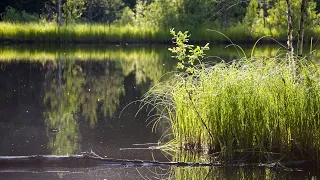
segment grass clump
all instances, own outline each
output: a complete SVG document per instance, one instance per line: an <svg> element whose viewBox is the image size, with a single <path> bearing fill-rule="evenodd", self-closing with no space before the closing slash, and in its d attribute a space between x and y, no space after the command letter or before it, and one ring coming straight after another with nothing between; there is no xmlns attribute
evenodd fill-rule
<svg viewBox="0 0 320 180"><path fill-rule="evenodd" d="M320 66L316 63L304 61L297 61L297 69L294 75L286 58L255 58L251 58L228 63L223 62L210 66L202 64L201 68L196 68L190 73L179 73L171 77L169 81L157 84L145 97L148 102L152 101L157 107L164 107L162 115L169 119L174 138L173 142L182 150L206 150L209 154L214 154L223 161L231 161L239 159L249 159L253 161L276 160L315 160L319 163L320 139Z"/></svg>

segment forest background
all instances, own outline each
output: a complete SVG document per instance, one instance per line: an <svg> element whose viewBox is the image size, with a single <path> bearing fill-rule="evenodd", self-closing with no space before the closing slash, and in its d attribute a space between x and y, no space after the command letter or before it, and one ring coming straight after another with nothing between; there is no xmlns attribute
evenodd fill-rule
<svg viewBox="0 0 320 180"><path fill-rule="evenodd" d="M174 28L180 30L189 30L193 36L195 40L204 41L206 40L211 41L225 39L223 38L212 37L213 32L208 32L207 29L212 29L222 32L235 41L254 41L263 36L270 35L276 39L285 41L287 38L287 9L285 0L13 0L4 0L0 2L0 17L2 22L9 23L36 23L41 25L52 24L58 24L62 26L73 26L81 24L92 25L102 24L123 29L131 29L129 35L135 36L137 29L147 29L156 33L161 32L165 34L155 38L151 35L143 38L137 38L141 40L158 41L170 41L171 37L169 33L169 29ZM317 39L320 33L320 0L309 0L306 15L305 26L306 42L312 37ZM297 35L301 11L301 0L291 0L293 19L293 36ZM13 29L12 27L4 28L8 24L3 24L3 29Z"/></svg>

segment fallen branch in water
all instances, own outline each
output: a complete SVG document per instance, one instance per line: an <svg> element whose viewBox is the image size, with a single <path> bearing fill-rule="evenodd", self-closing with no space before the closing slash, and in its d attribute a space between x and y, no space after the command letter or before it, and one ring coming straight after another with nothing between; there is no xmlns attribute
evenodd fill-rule
<svg viewBox="0 0 320 180"><path fill-rule="evenodd" d="M274 168L281 168L285 167L289 168L300 167L304 167L312 165L312 162L308 161L299 161L280 163L281 162L273 163L265 163L267 164L259 163L205 163L183 162L164 162L154 161L132 160L122 159L104 158L97 155L93 153L84 153L80 155L69 155L71 156L63 155L41 155L19 156L0 156L0 169L8 169L14 167L37 167L41 168L46 167L57 167L80 168L88 167L107 166L130 166L134 167L149 166L178 166L183 167L187 166L194 167L233 167L256 166Z"/></svg>
<svg viewBox="0 0 320 180"><path fill-rule="evenodd" d="M104 166L163 166L161 165L168 166L211 166L214 164L208 163L201 163L179 162L164 162L154 161L132 160L123 159L103 158L95 155L85 154L79 155L62 156L56 155L41 155L19 156L0 156L0 168L9 167L23 167L27 166L48 167L81 167Z"/></svg>

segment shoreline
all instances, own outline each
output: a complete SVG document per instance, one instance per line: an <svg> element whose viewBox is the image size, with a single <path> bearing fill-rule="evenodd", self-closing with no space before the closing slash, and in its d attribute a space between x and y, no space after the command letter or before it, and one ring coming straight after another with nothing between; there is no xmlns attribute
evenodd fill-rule
<svg viewBox="0 0 320 180"><path fill-rule="evenodd" d="M13 40L7 39L5 40L0 40L0 45L73 45L71 44L80 45L111 45L128 46L132 46L137 45L135 46L154 45L172 45L172 40L155 41L151 40L137 41L97 41L99 42L83 41L74 40L68 41L47 41L25 40ZM212 41L208 40L190 40L189 43L192 44L202 44L209 43L212 45L227 45L232 44L231 42L227 40L223 41L216 40ZM263 39L258 42L258 44L269 45L277 44L281 43L282 44L286 43L286 40L276 40L278 41ZM252 45L258 41L256 40L242 40L240 41L233 41L234 44L243 45ZM318 39L313 39L316 40Z"/></svg>
<svg viewBox="0 0 320 180"><path fill-rule="evenodd" d="M104 24L80 24L82 23L59 27L52 23L14 23L0 22L0 44L106 44L127 44L150 45L148 44L172 45L172 36L170 35L169 28L159 28L161 29L146 27L120 26L112 25L108 26ZM188 37L190 44L200 44L204 43L217 44L255 44L259 39L259 44L278 44L276 43L286 44L287 38L286 29L279 29L272 31L272 29L264 29L259 32L253 32L241 25L225 28L218 28L216 29L208 27L202 27L191 29L190 30L186 27L177 27L176 30L184 31L189 30L190 37ZM315 42L319 40L318 32L320 28L314 28L305 30L305 36L309 38L305 40L307 46L313 36L314 37L313 41Z"/></svg>

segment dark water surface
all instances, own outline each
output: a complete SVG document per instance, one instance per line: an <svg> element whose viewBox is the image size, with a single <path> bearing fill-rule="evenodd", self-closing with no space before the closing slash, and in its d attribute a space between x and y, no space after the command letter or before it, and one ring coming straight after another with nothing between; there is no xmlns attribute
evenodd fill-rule
<svg viewBox="0 0 320 180"><path fill-rule="evenodd" d="M174 70L175 61L171 59L171 55L167 50L167 46L59 46L44 46L22 45L18 46L0 46L0 156L41 155L68 155L91 151L103 157L120 159L170 161L170 156L160 151L147 149L150 143L156 143L162 141L161 137L168 128L166 122L161 122L154 133L149 123L154 112L150 109L140 108L140 102L132 103L140 99L154 83L166 78L165 74ZM271 179L314 179L318 177L316 170L277 171L273 169L259 167L251 168L191 168L183 168L162 166L160 167L106 167L78 168L50 168L32 167L23 169L1 168L0 179ZM208 53L213 61L221 61L214 54L226 60L238 59L241 55L236 51L217 46ZM257 50L257 54L273 55L278 52L278 47L265 47ZM249 53L249 49L244 50Z"/></svg>

